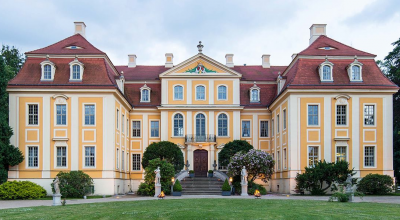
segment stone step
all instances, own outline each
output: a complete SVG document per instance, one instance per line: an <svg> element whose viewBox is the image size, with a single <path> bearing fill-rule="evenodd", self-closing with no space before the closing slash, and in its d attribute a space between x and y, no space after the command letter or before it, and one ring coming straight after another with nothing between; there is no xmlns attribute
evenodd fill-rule
<svg viewBox="0 0 400 220"><path fill-rule="evenodd" d="M182 189L182 191L187 192L208 192L206 191L215 192L220 192L223 190L220 188L213 188L215 189L211 188L194 188L192 189Z"/></svg>
<svg viewBox="0 0 400 220"><path fill-rule="evenodd" d="M222 191L216 192L218 191L213 192L215 191L205 191L201 192L182 192L182 195L221 195L222 193Z"/></svg>
<svg viewBox="0 0 400 220"><path fill-rule="evenodd" d="M222 185L220 186L224 185L221 183L215 182L217 183L207 182L203 182L199 183L183 183L181 184L182 186L187 185Z"/></svg>
<svg viewBox="0 0 400 220"><path fill-rule="evenodd" d="M181 187L184 189L187 188L222 188L222 185L186 185Z"/></svg>

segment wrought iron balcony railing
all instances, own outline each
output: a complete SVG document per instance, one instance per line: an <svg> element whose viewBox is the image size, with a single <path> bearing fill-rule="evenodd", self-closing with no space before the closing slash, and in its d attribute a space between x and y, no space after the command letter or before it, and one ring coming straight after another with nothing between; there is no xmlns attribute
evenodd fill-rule
<svg viewBox="0 0 400 220"><path fill-rule="evenodd" d="M216 136L213 134L197 135L190 134L185 136L185 142L188 143L205 142L216 142Z"/></svg>

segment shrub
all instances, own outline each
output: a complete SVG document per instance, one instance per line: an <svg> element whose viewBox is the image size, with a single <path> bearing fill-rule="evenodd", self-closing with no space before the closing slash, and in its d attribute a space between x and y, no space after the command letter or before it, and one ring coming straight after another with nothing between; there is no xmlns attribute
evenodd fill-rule
<svg viewBox="0 0 400 220"><path fill-rule="evenodd" d="M213 173L213 170L209 170L208 173Z"/></svg>
<svg viewBox="0 0 400 220"><path fill-rule="evenodd" d="M229 163L232 156L239 152L247 152L251 150L252 149L254 149L252 145L250 145L247 141L243 140L235 140L231 142L229 142L226 144L218 155L219 155L219 162L221 166L227 166Z"/></svg>
<svg viewBox="0 0 400 220"><path fill-rule="evenodd" d="M340 202L348 202L350 198L350 195L342 192L335 192L329 199L329 201L334 201L332 200L336 199Z"/></svg>
<svg viewBox="0 0 400 220"><path fill-rule="evenodd" d="M170 187L172 183L171 180L175 173L174 168L172 164L167 162L167 161L156 158L157 159L150 160L148 165L145 169L145 186L142 182L142 188L139 187L138 194L140 195L146 195L153 196L155 192L155 175L154 170L156 170L158 166L159 168L160 166L161 183L161 187L162 191L166 194L170 194ZM140 193L144 193L143 194L139 194L139 191L139 190L143 190ZM147 191L151 191L148 194Z"/></svg>
<svg viewBox="0 0 400 220"><path fill-rule="evenodd" d="M176 173L177 173L183 169L184 165L184 159L183 154L180 148L175 144L171 142L167 141L162 141L160 142L154 142L147 147L143 155L142 161L142 165L144 169L149 165L149 161L158 158L162 160L164 160L172 164Z"/></svg>
<svg viewBox="0 0 400 220"><path fill-rule="evenodd" d="M59 179L59 186L62 197L73 198L81 198L86 195L89 191L89 189L93 184L93 179L87 174L82 171L74 171L66 172L60 171L57 175ZM52 192L55 193L54 186L53 182L52 184L51 182Z"/></svg>
<svg viewBox="0 0 400 220"><path fill-rule="evenodd" d="M190 174L194 174L194 170L190 170L189 172Z"/></svg>
<svg viewBox="0 0 400 220"><path fill-rule="evenodd" d="M45 189L41 186L29 181L9 181L11 182L6 182L1 185L0 186L0 200L6 200L25 199L34 199L41 198L45 197L47 193Z"/></svg>
<svg viewBox="0 0 400 220"><path fill-rule="evenodd" d="M226 178L222 187L222 191L231 191L231 188L229 184L227 179Z"/></svg>
<svg viewBox="0 0 400 220"><path fill-rule="evenodd" d="M305 167L305 172L301 174L297 174L296 179L296 191L301 192L307 190L313 195L323 195L328 188L332 187L336 186L331 184L337 183L341 184L345 182L349 174L350 176L355 175L354 169L348 169L349 164L345 161L340 161L329 163L325 161L319 161L312 167ZM323 188L324 183L327 185Z"/></svg>
<svg viewBox="0 0 400 220"><path fill-rule="evenodd" d="M392 190L393 181L391 177L387 175L373 174L369 174L362 178L357 185L357 191L365 194L378 195L382 195L390 193Z"/></svg>
<svg viewBox="0 0 400 220"><path fill-rule="evenodd" d="M173 191L176 192L181 192L182 191L182 187L179 181L180 180L176 180L176 181L173 187Z"/></svg>
<svg viewBox="0 0 400 220"><path fill-rule="evenodd" d="M267 192L266 188L259 184L257 184L253 182L249 184L248 189L248 194L253 195L254 195L255 191L255 190L259 190L261 195L266 195L267 193Z"/></svg>
<svg viewBox="0 0 400 220"><path fill-rule="evenodd" d="M139 186L139 188L137 192L138 195L149 196L153 196L155 192L155 185L153 184L141 183Z"/></svg>

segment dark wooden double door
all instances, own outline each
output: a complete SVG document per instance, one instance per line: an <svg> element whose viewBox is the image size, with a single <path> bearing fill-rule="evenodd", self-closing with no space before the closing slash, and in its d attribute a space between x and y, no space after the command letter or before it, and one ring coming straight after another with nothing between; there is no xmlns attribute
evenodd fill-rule
<svg viewBox="0 0 400 220"><path fill-rule="evenodd" d="M205 150L196 150L193 152L194 156L194 167L195 177L207 177L208 167L208 152Z"/></svg>

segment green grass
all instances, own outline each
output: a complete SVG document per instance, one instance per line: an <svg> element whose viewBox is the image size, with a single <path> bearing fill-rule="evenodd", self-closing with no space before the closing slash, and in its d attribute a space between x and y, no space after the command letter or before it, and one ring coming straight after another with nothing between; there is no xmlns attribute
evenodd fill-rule
<svg viewBox="0 0 400 220"><path fill-rule="evenodd" d="M87 196L87 199L94 199L103 198L103 196L101 195L97 195L95 196ZM43 198L33 199L36 200L51 200L54 198L51 196L47 196ZM83 197L81 198L66 198L66 200L72 200L83 199ZM107 197L111 197L111 195L107 195L106 197L109 198ZM64 199L63 197L62 199Z"/></svg>
<svg viewBox="0 0 400 220"><path fill-rule="evenodd" d="M400 218L400 204L360 203L347 203L316 201L294 200L267 200L245 199L186 199L170 200L166 199L164 200L156 200L102 203L71 205L52 207L35 207L12 209L0 210L0 219L112 219L200 219L204 220L209 219L393 219Z"/></svg>

